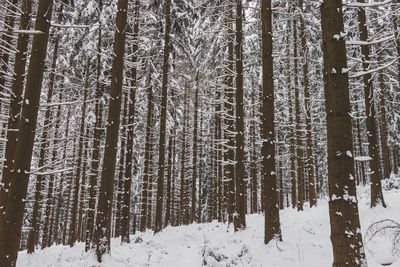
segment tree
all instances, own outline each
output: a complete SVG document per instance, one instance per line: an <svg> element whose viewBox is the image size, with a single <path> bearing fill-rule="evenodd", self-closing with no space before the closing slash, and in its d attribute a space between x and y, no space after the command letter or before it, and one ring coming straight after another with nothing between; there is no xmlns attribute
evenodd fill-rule
<svg viewBox="0 0 400 267"><path fill-rule="evenodd" d="M53 0L38 0L37 18L35 26L35 30L42 32L43 34L33 36L32 47L21 113L22 120L18 122L18 141L15 152L14 164L14 172L10 182L7 205L4 214L3 220L0 220L0 266L15 266L16 263L19 241L21 234L22 222L27 191L33 147L39 107L39 103L42 86L44 67L44 63L47 52L47 47L49 35L49 31L52 14Z"/></svg>
<svg viewBox="0 0 400 267"><path fill-rule="evenodd" d="M19 114L21 109L22 93L25 79L26 57L29 41L29 34L19 34L17 42L17 53L15 57L13 81L11 87L12 91L10 105L7 134L7 140L5 154L5 161L2 174L2 185L0 188L0 215L1 217L6 206L8 194L7 194L11 180L13 167L17 141L17 132L13 130L18 129ZM20 30L29 30L31 17L32 1L22 1L22 9L23 13L21 15L19 27Z"/></svg>
<svg viewBox="0 0 400 267"><path fill-rule="evenodd" d="M235 48L236 58L236 167L236 177L235 181L236 189L236 215L234 219L234 224L235 232L246 227L246 209L245 211L246 203L244 178L245 174L245 165L244 167L245 155L244 148L245 144L244 131L245 131L244 120L243 93L243 41L242 22L243 18L242 7L242 0L236 0L236 44Z"/></svg>
<svg viewBox="0 0 400 267"><path fill-rule="evenodd" d="M265 198L263 198L265 210L265 234L264 241L267 245L273 238L281 239L278 199L276 171L275 152L274 103L274 87L272 45L272 15L271 0L263 0L261 8L262 36L262 59L263 81L262 85L263 89L262 104L262 176L264 180L263 184L264 188Z"/></svg>
<svg viewBox="0 0 400 267"><path fill-rule="evenodd" d="M138 55L139 37L140 1L136 0L134 8L135 11L133 35L134 35L134 42L132 46L132 61L135 65L131 70L131 87L132 87L130 95L128 112L127 131L127 151L126 156L125 179L123 194L123 206L121 210L121 237L122 242L130 243L129 237L130 231L130 212L132 175L132 163L133 149L134 127L135 110L137 83L137 73Z"/></svg>
<svg viewBox="0 0 400 267"><path fill-rule="evenodd" d="M171 23L170 18L171 0L165 0L165 29L164 44L163 67L162 89L161 106L161 119L160 124L159 147L159 155L158 176L157 185L156 208L155 227L154 232L156 233L162 231L162 222L163 200L164 181L165 169L165 150L166 128L167 99L168 89L169 57L169 46Z"/></svg>
<svg viewBox="0 0 400 267"><path fill-rule="evenodd" d="M369 155L371 159L370 163L371 175L371 207L375 207L378 203L385 207L381 184L381 173L380 162L379 149L375 119L374 91L372 85L371 75L368 71L370 67L369 61L370 59L370 49L368 44L361 46L362 60L363 61L362 66L364 72L367 72L363 75L364 89L364 94L366 114L367 118L366 122L367 126L368 146ZM364 7L358 7L358 15L360 36L360 40L366 42L368 41L368 30L366 26L366 15ZM364 3L364 0L357 0L358 3Z"/></svg>
<svg viewBox="0 0 400 267"><path fill-rule="evenodd" d="M367 266L362 242L354 176L354 159L352 155L353 148L352 139L352 128L351 124L349 90L348 73L344 71L347 67L346 48L343 34L344 30L342 1L330 0L324 0L321 6L321 18L324 60L324 67L325 97L327 123L328 157L329 207L331 230L331 238L334 258L333 266Z"/></svg>
<svg viewBox="0 0 400 267"><path fill-rule="evenodd" d="M116 164L116 159L118 136L120 120L123 74L125 47L128 0L118 0L117 8L116 27L114 39L114 55L112 69L111 82L110 99L106 135L106 145L103 158L103 162L97 212L96 216L95 237L96 251L97 259L100 263L103 255L110 252L111 218L112 210L113 188Z"/></svg>

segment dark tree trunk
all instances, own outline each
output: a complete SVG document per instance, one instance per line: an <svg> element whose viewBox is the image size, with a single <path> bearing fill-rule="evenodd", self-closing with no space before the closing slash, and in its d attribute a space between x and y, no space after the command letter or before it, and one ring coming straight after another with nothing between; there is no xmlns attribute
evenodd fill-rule
<svg viewBox="0 0 400 267"><path fill-rule="evenodd" d="M370 162L371 176L371 207L374 207L380 203L385 208L385 204L381 184L381 171L380 164L379 147L377 137L377 129L375 121L374 91L372 85L371 73L363 75L365 104L367 121L367 130L369 155L372 159ZM360 36L360 40L367 42L368 40L368 30L366 24L366 14L364 8L360 7L358 10L358 15ZM369 45L362 45L361 49L363 61L362 65L363 71L368 71L370 67L369 61L370 59L370 50ZM358 3L364 3L364 0L357 0Z"/></svg>
<svg viewBox="0 0 400 267"><path fill-rule="evenodd" d="M191 204L190 223L192 223L197 220L196 219L196 194L197 172L197 149L198 143L197 145L198 125L198 104L199 94L198 79L198 75L197 73L196 82L196 87L194 107L194 116L193 121L194 125L193 134L193 159L192 164L193 168L192 175L192 185L191 200Z"/></svg>
<svg viewBox="0 0 400 267"><path fill-rule="evenodd" d="M152 92L151 79L149 79L148 96L147 116L146 131L145 151L144 168L143 184L142 191L142 201L141 214L140 231L143 232L146 230L147 220L151 220L151 218L147 218L148 202L148 190L149 186L150 168L151 163L149 163L153 160L151 157L152 153L151 151L152 147L151 142L151 129L153 113L153 97Z"/></svg>
<svg viewBox="0 0 400 267"><path fill-rule="evenodd" d="M235 169L234 165L235 157L235 153L234 148L235 144L234 127L234 96L233 79L234 65L233 67L234 59L234 37L232 21L233 21L233 7L232 0L229 0L227 25L228 31L228 52L227 65L228 65L226 86L225 93L225 99L224 109L227 114L224 120L227 129L224 133L227 141L224 158L227 163L225 166L224 175L225 184L224 187L226 208L228 216L228 224L233 223L233 216L235 208Z"/></svg>
<svg viewBox="0 0 400 267"><path fill-rule="evenodd" d="M186 155L187 121L187 86L185 86L184 98L183 99L184 103L183 122L182 139L181 152L181 166L180 189L180 193L179 216L179 225L183 225L182 224L186 225L190 222L187 219L187 211L186 204L187 200L186 192L187 194L186 185L186 176L185 178L186 171L186 167L185 163L186 159Z"/></svg>
<svg viewBox="0 0 400 267"><path fill-rule="evenodd" d="M242 0L237 0L236 21L236 45L235 49L236 55L236 124L236 175L235 183L236 189L236 215L234 219L234 225L235 231L246 228L246 211L245 184L244 180L245 176L245 141L244 134L245 130L244 119L243 90L243 40L242 23L243 17Z"/></svg>
<svg viewBox="0 0 400 267"><path fill-rule="evenodd" d="M135 65L131 70L131 89L130 95L128 116L127 127L127 151L126 156L125 179L123 194L123 206L121 210L121 241L124 243L130 243L130 236L129 238L130 231L130 211L132 175L133 142L134 134L134 125L135 109L137 80L137 72L136 65L138 61L138 51L139 21L140 1L136 0L135 5L134 32L134 43L132 47L132 61Z"/></svg>
<svg viewBox="0 0 400 267"><path fill-rule="evenodd" d="M125 166L126 138L125 140L126 134L126 130L125 126L127 121L126 116L127 116L128 102L128 98L129 96L127 92L122 93L124 96L123 107L120 140L120 144L119 146L120 152L118 176L117 184L116 201L115 221L114 226L115 226L114 233L114 237L120 237L121 233L120 234L121 228L121 210L123 205L122 200L123 202L123 194L125 179L124 174L125 176Z"/></svg>
<svg viewBox="0 0 400 267"><path fill-rule="evenodd" d="M321 17L324 60L324 74L327 122L328 160L329 197L330 195L329 207L331 230L331 238L334 258L333 267L350 266L367 266L362 242L354 176L354 159L347 151L353 152L352 131L350 112L350 106L348 73L343 71L347 66L345 41L343 37L334 38L344 32L342 1L332 0L324 0L321 6Z"/></svg>
<svg viewBox="0 0 400 267"><path fill-rule="evenodd" d="M94 127L93 142L93 151L91 163L91 170L89 178L89 201L87 213L87 226L86 230L85 251L86 252L90 249L90 245L92 241L93 237L94 229L94 221L96 200L97 178L99 172L101 135L102 115L102 109L101 98L103 95L103 87L100 83L101 69L102 35L101 27L99 27L98 32L97 56L96 77L96 89L95 96L96 100L95 105L95 113L96 119ZM100 20L102 9L102 0L99 0L98 8L99 8L98 22L101 26L101 20Z"/></svg>
<svg viewBox="0 0 400 267"><path fill-rule="evenodd" d="M313 154L313 143L311 129L312 131L311 118L311 100L309 84L309 73L307 51L307 45L305 31L305 24L303 16L304 9L303 4L303 0L299 0L300 9L302 13L300 17L300 26L301 44L302 46L301 53L303 64L303 79L304 93L304 97L306 128L306 153L305 168L307 172L309 193L310 208L317 204L317 200L315 190L315 179L314 175Z"/></svg>
<svg viewBox="0 0 400 267"><path fill-rule="evenodd" d="M98 200L98 207L96 217L95 238L97 259L100 263L103 255L110 252L111 218L112 210L114 179L116 164L117 145L120 123L121 100L122 94L123 73L124 61L127 18L128 0L118 0L117 8L116 27L114 42L114 55L112 69L109 109L106 134L106 142L101 179L101 183Z"/></svg>
<svg viewBox="0 0 400 267"><path fill-rule="evenodd" d="M275 148L274 106L274 89L273 66L273 59L272 54L273 50L272 29L272 15L271 0L263 0L261 4L262 42L262 85L263 89L262 102L262 113L261 117L262 127L262 175L264 182L265 202L264 206L265 220L265 232L264 241L267 245L272 239L282 239L281 235L279 213L276 171Z"/></svg>
<svg viewBox="0 0 400 267"><path fill-rule="evenodd" d="M298 211L302 211L304 203L305 196L304 191L304 173L302 144L301 123L300 97L300 90L298 82L298 61L297 56L298 58L297 40L298 36L297 35L297 24L295 19L293 22L293 38L294 56L293 54L294 60L294 83L295 105L295 126L296 124L295 131L296 146L297 174L297 207Z"/></svg>
<svg viewBox="0 0 400 267"><path fill-rule="evenodd" d="M60 241L59 237L60 219L62 203L64 202L63 197L64 191L63 193L64 183L65 174L63 171L60 176L60 180L58 190L57 201L57 205L55 218L54 227L55 225L54 232L54 240L57 245L64 241L62 239L60 243ZM66 159L67 153L67 149L69 137L69 129L70 115L71 111L69 108L67 112L67 117L65 125L66 125L64 137L65 142L63 150L62 160L64 161L64 167L68 166L67 165ZM66 203L67 205L70 203Z"/></svg>
<svg viewBox="0 0 400 267"><path fill-rule="evenodd" d="M18 171L13 174L10 183L7 205L4 214L4 219L0 221L0 266L15 266L21 232L24 209L30 170L39 105L47 48L50 24L52 13L53 0L39 0L38 4L35 29L44 33L40 35L35 35L33 39L29 66L21 114L24 119L19 121L18 126L18 141L15 153L15 162L14 169Z"/></svg>
<svg viewBox="0 0 400 267"><path fill-rule="evenodd" d="M159 139L159 153L158 176L157 185L156 206L155 227L154 232L156 233L162 231L163 198L165 167L165 150L166 128L166 120L167 102L168 88L169 58L169 46L171 22L170 21L170 12L171 0L165 0L165 27L164 46L163 69L162 91L161 108L160 134Z"/></svg>
<svg viewBox="0 0 400 267"><path fill-rule="evenodd" d="M19 34L17 42L17 52L15 56L13 82L12 80L11 90L12 90L7 131L7 140L5 154L5 161L2 173L2 186L0 186L0 221L6 206L9 188L12 176L12 172L14 169L14 160L17 143L19 114L21 110L22 95L25 77L26 57L29 41L29 34ZM21 30L29 30L30 24L32 5L32 0L22 1L22 9L23 13L21 14L19 28Z"/></svg>
<svg viewBox="0 0 400 267"><path fill-rule="evenodd" d="M87 59L85 74L85 82L83 92L83 101L81 118L80 125L80 129L78 139L78 152L77 169L74 184L74 188L73 201L71 213L71 220L69 230L69 243L70 247L73 247L78 237L78 233L81 231L77 228L77 218L78 220L78 224L81 220L81 214L78 219L78 214L79 193L79 189L81 186L80 181L81 177L82 159L84 157L83 152L84 140L84 134L86 114L88 83L90 67L90 59Z"/></svg>

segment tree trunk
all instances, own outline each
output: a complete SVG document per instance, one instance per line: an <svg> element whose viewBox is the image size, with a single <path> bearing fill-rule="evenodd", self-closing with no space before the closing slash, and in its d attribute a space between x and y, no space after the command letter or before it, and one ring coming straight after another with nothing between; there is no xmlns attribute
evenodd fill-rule
<svg viewBox="0 0 400 267"><path fill-rule="evenodd" d="M377 138L377 132L375 118L374 91L373 93L371 73L363 75L365 104L367 121L367 132L369 147L368 145L369 155L372 160L370 162L371 176L371 207L374 207L380 203L385 208L385 204L381 184L381 174L380 165L379 148ZM360 36L360 40L366 42L368 41L368 30L366 24L366 14L364 8L360 7L358 10L358 15ZM361 48L363 62L362 65L363 71L367 71L371 68L368 62L370 59L370 50L369 45L363 45ZM357 0L358 3L364 3L364 0Z"/></svg>
<svg viewBox="0 0 400 267"><path fill-rule="evenodd" d="M127 126L127 152L126 156L125 179L123 194L123 206L121 210L121 241L124 243L130 243L130 211L132 175L132 165L133 149L134 127L135 109L137 80L137 72L136 65L138 62L138 51L139 21L140 1L136 0L135 5L134 32L134 43L132 46L132 61L135 65L131 70L131 88L129 106Z"/></svg>
<svg viewBox="0 0 400 267"><path fill-rule="evenodd" d="M291 200L292 208L295 208L297 205L297 194L296 173L296 169L295 162L296 158L295 153L295 141L296 139L294 131L293 112L293 102L292 98L293 92L291 81L291 66L290 55L291 57L290 50L290 37L291 21L288 21L287 42L286 53L287 61L286 63L288 72L287 75L288 99L289 114L290 146L290 158L291 166L290 170L291 190Z"/></svg>
<svg viewBox="0 0 400 267"><path fill-rule="evenodd" d="M227 32L228 43L227 74L226 73L227 79L226 83L224 109L227 114L224 120L227 129L224 133L227 141L224 158L226 163L224 173L225 186L224 184L225 192L225 200L228 217L228 224L233 223L233 216L235 208L235 168L234 164L235 160L235 153L234 148L235 144L234 127L234 97L233 78L234 68L233 64L234 60L234 37L232 21L233 21L233 7L232 0L229 0L228 7Z"/></svg>
<svg viewBox="0 0 400 267"><path fill-rule="evenodd" d="M146 133L146 137L144 167L143 185L142 192L142 203L141 214L140 231L143 232L146 230L147 220L151 220L151 218L147 218L148 202L148 191L149 185L150 167L150 163L153 159L151 157L152 153L150 150L152 149L151 140L151 129L153 113L153 102L152 104L153 99L151 81L149 78L148 97L147 114ZM149 74L151 79L151 74Z"/></svg>
<svg viewBox="0 0 400 267"><path fill-rule="evenodd" d="M197 149L198 121L198 104L199 94L198 79L198 75L197 73L196 80L196 87L194 107L194 116L193 121L194 125L193 134L193 154L192 169L193 167L192 176L192 185L191 200L191 204L190 223L192 223L197 220L196 219L196 199L197 167Z"/></svg>
<svg viewBox="0 0 400 267"><path fill-rule="evenodd" d="M236 21L236 45L235 49L236 55L236 124L236 177L235 181L236 189L236 215L234 219L234 225L235 231L246 228L246 212L245 208L246 204L245 191L245 185L244 181L245 175L245 140L244 136L245 128L244 122L243 89L243 43L242 20L243 19L242 0L237 0Z"/></svg>
<svg viewBox="0 0 400 267"><path fill-rule="evenodd" d="M274 239L282 239L281 235L279 213L276 171L275 148L274 105L274 89L273 66L273 59L272 55L273 51L272 28L272 15L271 0L262 0L261 6L262 40L262 86L263 90L262 101L262 113L261 117L262 127L262 176L264 181L265 205L264 203L265 230L264 243L267 244Z"/></svg>
<svg viewBox="0 0 400 267"><path fill-rule="evenodd" d="M7 131L7 140L5 154L5 161L2 173L2 177L0 189L0 221L6 206L9 188L14 168L14 160L17 143L19 114L21 110L22 95L25 77L26 57L29 41L29 34L19 34L17 42L17 52L15 58L13 74L14 72L11 88L12 90ZM19 30L29 30L30 26L31 13L32 9L32 0L22 1L22 12L20 19Z"/></svg>
<svg viewBox="0 0 400 267"><path fill-rule="evenodd" d="M165 155L166 124L167 99L168 89L169 57L169 46L171 22L170 21L170 12L171 0L165 0L165 27L164 46L163 69L162 91L161 108L160 134L159 139L159 153L158 176L157 185L156 208L155 227L154 232L157 233L162 230L163 198L164 183Z"/></svg>
<svg viewBox="0 0 400 267"><path fill-rule="evenodd" d="M100 85L101 68L102 36L102 27L99 27L98 32L97 56L96 77L96 87L95 96L96 100L95 105L95 113L96 119L94 128L93 141L93 151L91 163L91 171L89 177L89 203L87 213L87 226L86 230L85 251L86 252L90 249L90 245L92 241L93 237L94 229L94 220L96 200L97 178L99 172L101 135L102 117L102 109L101 98L103 95L103 85ZM98 5L99 11L98 22L100 26L101 26L102 0L100 0Z"/></svg>
<svg viewBox="0 0 400 267"><path fill-rule="evenodd" d="M329 207L331 230L331 238L334 258L333 267L350 266L367 266L362 242L354 176L354 158L350 154L353 150L349 90L348 73L342 70L347 69L346 49L344 37L340 35L344 30L342 6L342 1L332 0L324 0L321 6L321 16L324 62L324 76L327 120L328 164L329 196L330 196Z"/></svg>
<svg viewBox="0 0 400 267"><path fill-rule="evenodd" d="M60 243L59 235L59 231L60 217L62 204L64 200L63 199L64 178L65 174L63 171L60 176L60 180L58 190L57 201L57 205L55 219L54 226L55 224L54 235L54 240L57 245L61 244ZM67 117L65 125L66 125L64 137L65 142L63 152L62 159L64 162L64 168L68 167L67 166L66 158L67 154L67 149L69 137L69 129L70 115L71 111L69 108L67 112ZM66 203L67 205L70 203Z"/></svg>
<svg viewBox="0 0 400 267"><path fill-rule="evenodd" d="M123 96L124 94L122 121L121 126L120 143L119 147L120 151L120 157L118 165L119 165L117 186L117 190L116 194L117 198L116 200L115 223L114 237L120 237L121 233L121 211L123 204L123 194L125 178L125 164L126 140L125 142L126 132L125 126L127 123L127 119L126 119L128 107L128 98L129 96L127 92L122 92Z"/></svg>
<svg viewBox="0 0 400 267"><path fill-rule="evenodd" d="M71 221L69 229L69 243L70 247L73 247L80 231L77 227L78 206L79 198L79 189L81 186L80 182L81 176L83 152L83 148L84 144L83 144L86 114L86 106L88 90L90 70L90 59L88 58L86 63L85 76L85 82L83 92L83 101L81 118L80 125L80 133L78 139L78 155L76 176L75 176L73 201L71 213ZM81 214L78 219L78 224L81 220ZM83 186L80 190L83 191ZM79 215L81 212L79 210Z"/></svg>
<svg viewBox="0 0 400 267"><path fill-rule="evenodd" d="M182 118L183 124L182 137L182 141L181 150L182 148L181 157L181 168L180 189L180 193L179 216L179 223L180 225L185 224L186 226L189 222L189 221L185 219L187 218L186 213L187 213L186 206L186 197L187 199L186 192L187 192L186 187L186 176L185 178L186 170L185 171L186 166L185 163L186 155L187 121L187 85L185 85L185 89L183 101L184 101L184 107L183 120Z"/></svg>
<svg viewBox="0 0 400 267"><path fill-rule="evenodd" d="M315 190L315 179L314 175L313 154L313 143L311 129L312 131L311 118L311 100L309 84L309 76L307 53L307 47L305 31L305 24L303 16L304 9L303 4L303 0L299 0L300 9L302 13L300 17L300 27L301 43L302 47L301 51L301 55L303 62L304 102L305 107L306 129L306 143L307 145L306 150L307 156L305 162L308 180L309 195L310 207L317 205L317 200Z"/></svg>
<svg viewBox="0 0 400 267"><path fill-rule="evenodd" d="M106 135L106 142L102 172L101 177L101 183L98 200L98 207L96 217L95 237L97 260L101 263L102 256L110 251L111 220L115 170L116 166L116 158L118 137L120 124L121 98L122 94L123 73L124 61L127 18L128 0L118 0L117 8L116 27L114 42L114 53L111 82L109 110L108 117Z"/></svg>
<svg viewBox="0 0 400 267"><path fill-rule="evenodd" d="M298 80L298 61L297 56L298 58L297 45L297 21L293 19L293 41L294 53L293 58L294 56L294 83L295 105L295 121L296 127L295 131L296 147L297 171L297 183L298 187L297 196L297 207L298 211L302 211L305 197L304 192L304 184L303 161L302 141L301 126L300 91Z"/></svg>
<svg viewBox="0 0 400 267"><path fill-rule="evenodd" d="M21 116L25 120L20 120L18 126L18 141L15 153L15 164L14 169L18 171L11 176L7 205L4 214L3 220L0 220L0 266L15 266L17 257L19 241L21 234L22 223L28 184L36 126L37 121L40 97L42 86L44 68L49 34L49 30L52 13L53 0L39 0L37 12L35 29L45 33L40 35L35 35L33 39L29 66L23 103L22 107Z"/></svg>
<svg viewBox="0 0 400 267"><path fill-rule="evenodd" d="M202 176L203 170L202 172L203 165L203 161L202 157L203 151L202 139L203 125L203 114L204 113L200 112L200 121L199 144L200 148L199 155L199 170L198 177L199 181L198 190L198 216L197 221L198 223L202 223L202 197L203 199L202 190L202 186L203 188L202 181Z"/></svg>

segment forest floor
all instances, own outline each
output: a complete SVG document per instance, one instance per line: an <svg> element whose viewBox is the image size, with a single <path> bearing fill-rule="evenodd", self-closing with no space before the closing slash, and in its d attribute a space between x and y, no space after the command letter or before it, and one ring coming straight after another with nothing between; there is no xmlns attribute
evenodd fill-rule
<svg viewBox="0 0 400 267"><path fill-rule="evenodd" d="M307 207L303 212L298 212L290 207L280 212L283 237L283 242L274 241L267 245L263 244L264 228L264 217L260 215L247 215L247 229L234 234L232 227L216 222L177 227L168 227L159 234L155 235L150 231L133 236L130 244L121 245L119 239L112 240L112 254L105 256L103 263L98 266L94 253L84 253L84 243L77 244L73 249L68 246L55 246L42 250L38 250L34 255L27 255L26 251L19 252L17 267L71 266L69 267L108 266L112 267L127 266L140 267L144 266L159 267L189 267L206 266L217 267L234 266L267 267L271 266L288 267L306 266L311 267L324 267L332 266L332 249L330 239L330 232L328 208L328 200L320 200L317 207L311 209ZM358 190L358 195L362 229L369 267L377 267L393 263L389 266L400 267L400 258L392 255L392 245L388 238L377 235L371 242L366 242L366 231L370 225L384 219L391 219L400 223L400 189L394 189L384 192L387 208L377 207L371 210L369 198L369 189L361 186Z"/></svg>

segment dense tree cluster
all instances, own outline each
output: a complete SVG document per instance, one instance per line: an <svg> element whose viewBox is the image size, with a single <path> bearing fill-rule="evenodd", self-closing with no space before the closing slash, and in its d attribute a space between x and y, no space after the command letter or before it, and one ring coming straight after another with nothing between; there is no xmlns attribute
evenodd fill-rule
<svg viewBox="0 0 400 267"><path fill-rule="evenodd" d="M322 197L329 196L330 217L334 260L333 266L366 266L357 205L356 185L369 184L371 189L371 208L385 204L381 181L398 173L400 112L399 108L400 66L399 5L396 1L332 0L314 1L292 0L149 0L9 0L0 2L0 170L2 178L0 189L0 266L15 266L19 249L30 252L57 244L73 246L78 242L86 242L85 250L95 249L99 263L110 250L110 238L119 237L124 244L138 231L152 230L156 234L166 227L217 220L232 225L237 232L246 227L246 213L265 213L265 243L286 238L281 235L279 209L293 208L301 212L305 206L314 207Z"/></svg>

